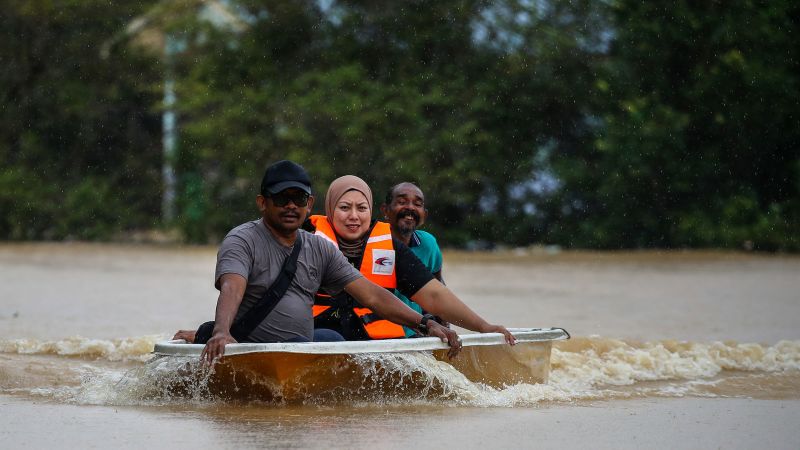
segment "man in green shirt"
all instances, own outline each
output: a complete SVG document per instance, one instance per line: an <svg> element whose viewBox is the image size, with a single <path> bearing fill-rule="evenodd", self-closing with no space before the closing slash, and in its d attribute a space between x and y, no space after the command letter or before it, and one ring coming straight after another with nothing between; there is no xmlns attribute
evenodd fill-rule
<svg viewBox="0 0 800 450"><path fill-rule="evenodd" d="M440 282L444 283L442 275L442 253L434 236L427 232L416 229L424 223L427 216L425 205L424 195L420 188L411 182L402 182L390 188L381 209L391 228L392 236L396 239L406 244ZM416 303L407 298L398 292L394 292L396 296L413 309L418 312L422 313L422 308ZM407 338L416 334L414 330L404 326Z"/></svg>

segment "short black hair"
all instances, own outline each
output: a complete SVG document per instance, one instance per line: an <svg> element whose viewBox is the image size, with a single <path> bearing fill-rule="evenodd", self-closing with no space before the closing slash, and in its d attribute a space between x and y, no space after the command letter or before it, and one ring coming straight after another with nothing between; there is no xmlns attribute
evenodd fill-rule
<svg viewBox="0 0 800 450"><path fill-rule="evenodd" d="M421 191L421 189L415 182L409 181L404 181L394 185L390 187L386 194L385 199L385 204L388 205L393 201L394 197L394 193L397 188L401 185L406 184L410 184L416 187Z"/></svg>

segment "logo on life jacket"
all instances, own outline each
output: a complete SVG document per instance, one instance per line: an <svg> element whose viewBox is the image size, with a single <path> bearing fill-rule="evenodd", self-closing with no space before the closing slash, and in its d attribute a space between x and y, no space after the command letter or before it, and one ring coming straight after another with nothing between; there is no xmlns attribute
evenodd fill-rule
<svg viewBox="0 0 800 450"><path fill-rule="evenodd" d="M374 249L372 253L373 262L372 273L378 275L390 275L393 273L395 257L395 253L394 250Z"/></svg>

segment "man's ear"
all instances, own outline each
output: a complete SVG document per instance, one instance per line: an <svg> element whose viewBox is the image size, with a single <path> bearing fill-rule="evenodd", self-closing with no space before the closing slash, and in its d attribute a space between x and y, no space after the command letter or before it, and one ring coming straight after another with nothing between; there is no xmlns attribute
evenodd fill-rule
<svg viewBox="0 0 800 450"><path fill-rule="evenodd" d="M417 226L417 227L421 227L426 221L427 216L428 212L427 208L423 208L422 212L420 215L420 220L418 225Z"/></svg>
<svg viewBox="0 0 800 450"><path fill-rule="evenodd" d="M388 206L384 203L385 204L381 204L380 209L384 217L384 218L388 220Z"/></svg>
<svg viewBox="0 0 800 450"><path fill-rule="evenodd" d="M313 208L315 197L310 195L308 199L308 205L307 203L308 213L310 214Z"/></svg>
<svg viewBox="0 0 800 450"><path fill-rule="evenodd" d="M259 210L262 214L265 210L266 208L266 199L262 194L258 194L256 198L256 203Z"/></svg>

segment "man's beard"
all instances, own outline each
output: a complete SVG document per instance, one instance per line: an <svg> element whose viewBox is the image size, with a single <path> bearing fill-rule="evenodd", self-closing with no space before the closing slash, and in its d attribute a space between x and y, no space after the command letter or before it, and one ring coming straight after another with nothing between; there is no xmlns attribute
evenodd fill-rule
<svg viewBox="0 0 800 450"><path fill-rule="evenodd" d="M396 223L397 229L401 235L406 236L412 234L416 229L420 221L420 215L415 211L410 209L406 209L397 214L398 219ZM414 219L414 223L410 225L406 225L406 223L404 219L406 216L410 216Z"/></svg>

